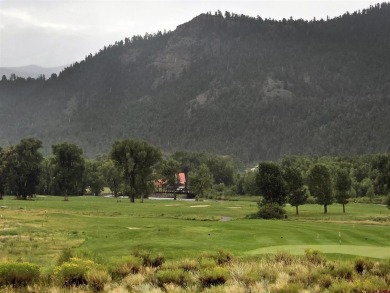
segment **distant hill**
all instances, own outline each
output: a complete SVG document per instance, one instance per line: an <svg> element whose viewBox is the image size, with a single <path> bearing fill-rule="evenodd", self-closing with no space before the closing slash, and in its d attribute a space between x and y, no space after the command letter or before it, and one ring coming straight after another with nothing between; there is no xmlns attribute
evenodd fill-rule
<svg viewBox="0 0 390 293"><path fill-rule="evenodd" d="M42 74L46 76L46 78L49 78L53 73L57 74L65 68L67 66L49 67L43 67L35 65L27 65L29 66L15 67L0 67L0 77L4 75L8 78L13 74L20 77L26 78L30 77L33 78L37 78Z"/></svg>
<svg viewBox="0 0 390 293"><path fill-rule="evenodd" d="M180 26L172 32L132 37L103 48L97 53L64 69L57 78L30 80L19 79L0 82L0 146L17 142L20 138L32 136L42 139L48 152L52 143L67 141L75 143L82 147L89 157L109 152L114 140L127 137L137 137L158 145L165 151L188 150L233 155L246 162L277 158L289 154L332 155L348 155L390 151L390 4L384 3L332 19L315 21L291 20L277 21L227 13L203 14Z"/></svg>

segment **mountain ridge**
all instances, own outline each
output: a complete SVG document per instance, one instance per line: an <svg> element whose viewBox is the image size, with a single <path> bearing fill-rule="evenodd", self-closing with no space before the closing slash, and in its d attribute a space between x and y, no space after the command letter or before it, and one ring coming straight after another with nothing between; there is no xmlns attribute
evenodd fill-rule
<svg viewBox="0 0 390 293"><path fill-rule="evenodd" d="M172 32L127 38L103 49L64 69L57 77L42 81L9 81L0 83L0 144L13 143L22 137L35 136L41 139L48 145L66 140L80 145L89 156L107 153L114 140L129 137L145 139L168 152L180 150L201 151L232 155L246 162L279 158L284 155L296 154L331 155L359 154L390 151L390 124L386 114L389 109L390 61L388 50L390 42L390 4L382 3L363 11L324 21L285 20L277 21L232 14L201 14Z"/></svg>

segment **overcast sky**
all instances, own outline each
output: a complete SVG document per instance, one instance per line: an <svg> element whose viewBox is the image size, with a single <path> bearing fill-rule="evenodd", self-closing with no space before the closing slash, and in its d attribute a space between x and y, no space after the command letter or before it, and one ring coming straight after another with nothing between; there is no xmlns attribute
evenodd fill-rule
<svg viewBox="0 0 390 293"><path fill-rule="evenodd" d="M238 1L211 0L207 1L185 0L168 1L110 0L0 0L0 67L22 66L33 64L49 67L63 65L82 60L89 53L95 53L105 46L135 35L167 30L173 30L179 25L204 12L229 11L234 13L278 19L293 17L295 20L300 18L307 19L333 17L341 15L347 11L351 12L368 7L378 2L362 0L348 1L332 0L324 1L320 0L302 1L293 0L275 1L266 0Z"/></svg>

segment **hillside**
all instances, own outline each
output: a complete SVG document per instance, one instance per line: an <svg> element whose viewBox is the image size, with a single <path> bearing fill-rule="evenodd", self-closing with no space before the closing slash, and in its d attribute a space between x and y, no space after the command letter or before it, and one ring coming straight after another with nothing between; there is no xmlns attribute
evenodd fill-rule
<svg viewBox="0 0 390 293"><path fill-rule="evenodd" d="M52 143L67 141L80 145L88 156L107 153L116 138L139 137L157 145L166 151L184 150L203 151L233 155L246 162L278 158L286 154L336 155L381 152L390 151L390 47L390 4L384 3L353 14L346 14L335 19L311 21L291 20L276 21L227 13L203 14L180 26L173 32L131 37L109 46L62 71L57 78L30 80L21 79L0 81L0 145L7 145L29 135L42 139L48 152Z"/></svg>

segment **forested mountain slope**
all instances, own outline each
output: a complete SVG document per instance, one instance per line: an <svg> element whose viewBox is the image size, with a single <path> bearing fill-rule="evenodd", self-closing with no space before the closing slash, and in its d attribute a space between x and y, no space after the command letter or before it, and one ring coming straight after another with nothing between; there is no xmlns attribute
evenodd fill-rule
<svg viewBox="0 0 390 293"><path fill-rule="evenodd" d="M77 143L90 156L108 152L114 140L127 137L139 137L157 145L166 151L184 150L203 151L233 155L247 162L277 158L286 154L308 154L329 155L358 154L390 151L390 4L384 3L353 14L346 14L335 19L306 21L300 20L273 21L227 13L203 14L180 26L172 32L133 37L104 48L99 53L69 67L47 80L3 79L0 83L0 146L16 142L21 138L34 136L43 140L48 150L52 143L65 141Z"/></svg>

